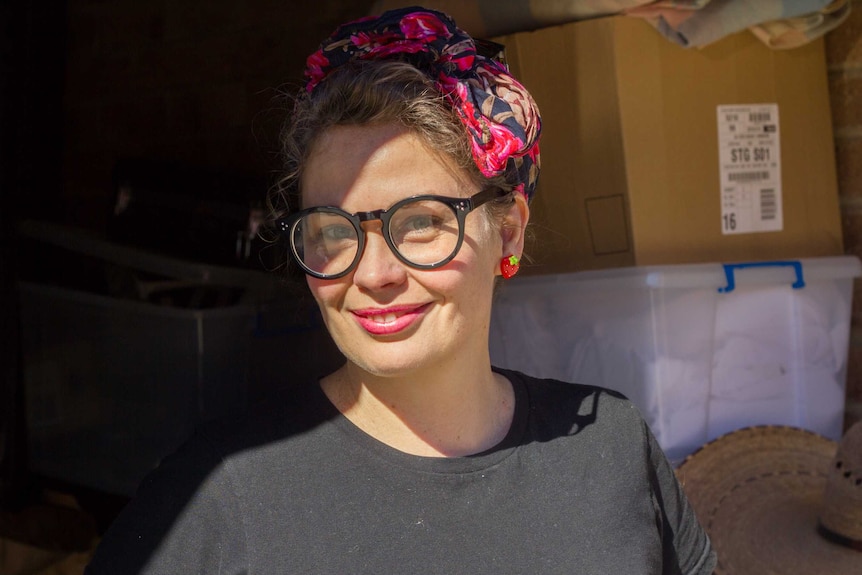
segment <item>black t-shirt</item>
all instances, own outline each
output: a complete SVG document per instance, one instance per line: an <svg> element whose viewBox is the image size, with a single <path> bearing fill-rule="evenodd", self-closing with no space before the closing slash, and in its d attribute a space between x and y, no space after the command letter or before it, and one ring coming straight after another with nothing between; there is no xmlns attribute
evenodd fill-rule
<svg viewBox="0 0 862 575"><path fill-rule="evenodd" d="M470 457L444 458L412 456L388 447L359 430L332 406L316 383L272 401L266 410L232 423L208 426L146 479L136 497L109 530L86 573L90 575L165 574L345 574L352 573L495 574L710 574L716 562L706 535L697 522L666 459L638 412L627 399L605 389L530 378L514 372L500 371L512 381L516 397L515 417L507 437L493 449Z"/></svg>

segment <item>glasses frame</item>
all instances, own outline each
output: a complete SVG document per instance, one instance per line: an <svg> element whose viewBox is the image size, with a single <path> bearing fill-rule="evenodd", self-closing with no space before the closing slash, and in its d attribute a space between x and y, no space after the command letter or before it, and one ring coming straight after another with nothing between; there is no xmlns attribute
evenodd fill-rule
<svg viewBox="0 0 862 575"><path fill-rule="evenodd" d="M345 276L354 271L362 257L366 243L366 231L361 224L365 222L378 220L382 222L381 232L386 243L397 259L409 267L426 270L442 267L456 257L460 250L464 240L466 215L488 202L506 197L512 193L496 186L486 188L467 198L457 198L435 195L416 195L398 201L388 208L351 214L335 206L318 206L305 209L277 220L276 227L288 243L291 256L305 273L319 279L337 279ZM428 264L417 264L404 257L397 249L391 236L390 221L393 213L401 207L412 202L426 200L438 201L448 206L454 213L458 222L458 238L451 254L442 260ZM324 274L307 267L300 257L294 240L296 227L305 216L315 213L332 213L342 216L352 223L357 235L357 248L355 258L344 271L336 274Z"/></svg>

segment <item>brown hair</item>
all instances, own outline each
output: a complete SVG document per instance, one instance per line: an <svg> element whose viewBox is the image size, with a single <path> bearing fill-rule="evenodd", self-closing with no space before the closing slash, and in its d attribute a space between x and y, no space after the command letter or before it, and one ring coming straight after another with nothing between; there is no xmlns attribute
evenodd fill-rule
<svg viewBox="0 0 862 575"><path fill-rule="evenodd" d="M280 217L299 207L300 186L303 170L313 146L324 131L334 126L386 123L396 123L417 134L431 149L452 159L457 166L467 170L473 180L480 186L497 185L508 189L503 176L487 180L479 171L472 158L470 139L451 104L443 97L427 75L406 62L391 61L353 61L334 71L314 91L313 95L302 93L295 99L293 114L283 128L280 140L283 163L281 176L268 197L273 218Z"/></svg>
<svg viewBox="0 0 862 575"><path fill-rule="evenodd" d="M409 63L391 60L366 61L357 60L348 63L333 72L309 95L304 90L293 99L293 110L280 133L281 171L267 198L269 210L268 225L262 236L270 242L266 267L276 269L285 267L289 275L297 279L303 275L297 266L291 265L283 243L279 241L273 222L300 208L301 203L301 182L304 168L317 140L326 130L335 126L393 123L399 124L418 135L432 151L447 156L459 167L464 169L479 187L496 186L510 190L504 175L488 178L482 175L472 157L471 140L452 105L446 100L426 74ZM498 230L513 200L511 195L483 205L481 209L486 225Z"/></svg>

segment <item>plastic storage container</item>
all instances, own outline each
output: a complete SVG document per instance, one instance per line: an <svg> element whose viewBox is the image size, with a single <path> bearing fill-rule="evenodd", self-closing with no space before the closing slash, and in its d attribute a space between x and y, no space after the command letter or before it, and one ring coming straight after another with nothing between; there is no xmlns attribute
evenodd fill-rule
<svg viewBox="0 0 862 575"><path fill-rule="evenodd" d="M20 292L30 467L37 473L113 493L132 495L141 479L190 434L194 426L245 403L246 373L255 309L247 305L201 310L180 309L117 299L45 285L21 283Z"/></svg>
<svg viewBox="0 0 862 575"><path fill-rule="evenodd" d="M622 268L557 275L517 278L500 289L493 310L490 346L493 364L538 376L609 387L628 396L638 407L671 460L676 463L708 441L728 431L755 424L779 424L803 427L839 440L842 431L853 278L862 275L862 264L852 256L729 265L707 264Z"/></svg>
<svg viewBox="0 0 862 575"><path fill-rule="evenodd" d="M58 285L37 277L19 283L29 463L32 470L40 475L112 493L132 495L141 479L189 436L197 425L253 402L264 401L275 387L308 382L331 371L343 360L328 336L313 300L270 274L185 261L110 242L83 231L41 222L25 222L19 232L30 242L62 250L51 256L38 255L32 258L42 268L45 262L71 262L76 275L110 276L114 291L87 291L78 283Z"/></svg>

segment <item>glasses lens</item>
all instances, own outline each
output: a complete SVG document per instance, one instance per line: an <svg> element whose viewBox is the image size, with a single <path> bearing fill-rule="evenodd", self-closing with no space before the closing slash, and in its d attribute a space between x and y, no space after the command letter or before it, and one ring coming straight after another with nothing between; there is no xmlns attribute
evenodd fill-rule
<svg viewBox="0 0 862 575"><path fill-rule="evenodd" d="M342 215L330 212L313 212L304 216L294 228L292 241L296 255L309 270L324 275L337 275L347 270L355 258L358 247L357 232L352 222Z"/></svg>
<svg viewBox="0 0 862 575"><path fill-rule="evenodd" d="M457 247L459 236L459 222L452 208L446 204L435 200L418 200L401 206L390 216L389 233L395 247L402 256L410 262L419 265L430 265L443 261L453 254Z"/></svg>

